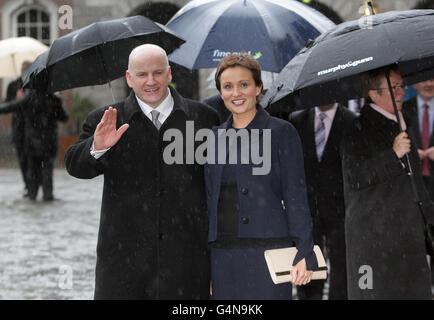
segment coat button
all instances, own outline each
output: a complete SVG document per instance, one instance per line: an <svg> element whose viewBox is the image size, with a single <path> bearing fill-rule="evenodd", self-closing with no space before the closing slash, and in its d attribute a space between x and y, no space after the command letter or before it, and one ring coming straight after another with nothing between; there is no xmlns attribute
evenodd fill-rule
<svg viewBox="0 0 434 320"><path fill-rule="evenodd" d="M249 218L247 217L243 217L242 220L243 225L244 224L248 224L249 222Z"/></svg>
<svg viewBox="0 0 434 320"><path fill-rule="evenodd" d="M241 191L242 194L247 195L248 193L248 189L246 188L242 188Z"/></svg>
<svg viewBox="0 0 434 320"><path fill-rule="evenodd" d="M164 240L164 234L163 233L159 233L159 240Z"/></svg>

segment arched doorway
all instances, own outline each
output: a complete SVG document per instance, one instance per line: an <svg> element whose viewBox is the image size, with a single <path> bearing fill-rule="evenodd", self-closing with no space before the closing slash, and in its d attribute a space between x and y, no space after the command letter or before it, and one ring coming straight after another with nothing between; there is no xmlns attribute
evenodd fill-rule
<svg viewBox="0 0 434 320"><path fill-rule="evenodd" d="M434 9L434 0L422 0L417 3L417 5L413 8L416 9Z"/></svg>
<svg viewBox="0 0 434 320"><path fill-rule="evenodd" d="M197 100L199 98L198 73L196 70L191 70L173 63L171 63L172 75L173 79L172 84L183 97ZM165 25L170 19L180 8L173 4L165 2L148 2L134 9L129 16L142 15L154 21ZM130 89L126 84L126 91L129 93Z"/></svg>

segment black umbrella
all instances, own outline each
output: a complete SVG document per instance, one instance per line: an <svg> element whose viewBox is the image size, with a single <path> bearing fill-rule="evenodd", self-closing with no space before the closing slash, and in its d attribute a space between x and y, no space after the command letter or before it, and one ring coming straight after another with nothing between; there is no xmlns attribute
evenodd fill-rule
<svg viewBox="0 0 434 320"><path fill-rule="evenodd" d="M52 44L50 50L39 56L36 60L27 70L23 77L24 87L36 89L42 91L54 92L77 87L110 83L110 81L125 75L128 64L128 57L133 48L145 43L151 43L159 45L169 53L186 41L174 34L169 28L154 22L143 16L134 16L132 17L94 23L90 25L72 32L55 40Z"/></svg>
<svg viewBox="0 0 434 320"><path fill-rule="evenodd" d="M319 36L315 41L303 49L286 65L269 90L262 101L267 107L274 103L286 99L300 107L311 107L356 98L362 96L359 77L360 73L396 63L398 64L405 83L410 84L434 78L434 10L410 10L412 11L390 12L371 16L369 20L361 20L346 22L341 24ZM413 171L407 153L406 158L415 202L419 202ZM400 120L391 86L389 75L385 74L398 123L402 131ZM434 248L434 229L432 225L427 228L427 248ZM426 218L421 210L423 220Z"/></svg>
<svg viewBox="0 0 434 320"><path fill-rule="evenodd" d="M263 106L269 106L273 103L278 102L282 105L286 102L295 104L300 108L309 107L357 98L362 96L359 78L360 73L398 62L405 83L410 84L429 79L434 77L434 10L410 10L412 11L389 12L372 16L367 20L361 19L340 24L322 34L298 53L282 70L262 100Z"/></svg>

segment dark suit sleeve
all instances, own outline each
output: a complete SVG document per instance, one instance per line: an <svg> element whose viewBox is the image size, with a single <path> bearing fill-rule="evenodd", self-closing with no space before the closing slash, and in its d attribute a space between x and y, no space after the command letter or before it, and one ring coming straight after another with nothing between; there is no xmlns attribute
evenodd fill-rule
<svg viewBox="0 0 434 320"><path fill-rule="evenodd" d="M19 88L20 90L21 86L21 81L22 80L18 79L9 84L7 88L6 100L5 101L7 102L12 101L16 99L16 94Z"/></svg>
<svg viewBox="0 0 434 320"><path fill-rule="evenodd" d="M95 112L91 112L83 123L82 131L77 141L67 149L65 156L65 161L66 169L69 174L77 178L86 179L90 179L103 173L103 163L104 159L96 159L89 153L93 142L93 135L97 125L102 117L102 112L98 110Z"/></svg>
<svg viewBox="0 0 434 320"><path fill-rule="evenodd" d="M300 139L294 127L288 123L284 127L282 134L279 134L279 163L281 170L281 180L284 203L288 217L290 236L296 244L298 251L293 263L294 265L304 258L306 259L307 268L310 270L315 270L318 266L313 250L312 225L311 213L308 204L304 168L304 164L301 143Z"/></svg>
<svg viewBox="0 0 434 320"><path fill-rule="evenodd" d="M14 101L7 102L0 104L0 114L5 114L17 111L20 107L20 104L16 100Z"/></svg>
<svg viewBox="0 0 434 320"><path fill-rule="evenodd" d="M18 111L18 110L23 109L30 98L29 94L25 94L22 98L15 100L14 100L0 104L0 114L5 114Z"/></svg>
<svg viewBox="0 0 434 320"><path fill-rule="evenodd" d="M68 120L69 116L62 103L62 100L59 98L55 96L54 95L53 103L55 112L54 112L56 120L63 122L65 122Z"/></svg>

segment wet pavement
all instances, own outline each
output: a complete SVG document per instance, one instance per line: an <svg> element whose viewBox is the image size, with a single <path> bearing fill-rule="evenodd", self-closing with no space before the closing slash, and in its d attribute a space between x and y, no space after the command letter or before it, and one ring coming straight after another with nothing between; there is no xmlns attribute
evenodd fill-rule
<svg viewBox="0 0 434 320"><path fill-rule="evenodd" d="M42 194L38 195L37 201L33 202L22 197L23 187L18 169L0 168L0 300L9 299L72 299L76 300L93 299L96 256L96 247L103 180L102 176L89 180L76 179L68 175L65 169L55 169L54 176L54 195L58 200L48 203L42 201ZM327 299L328 289L326 282L323 299ZM293 296L296 300L296 289Z"/></svg>
<svg viewBox="0 0 434 320"><path fill-rule="evenodd" d="M0 299L92 299L94 287L94 272L96 257L96 247L103 178L99 177L91 180L81 180L70 177L64 169L55 169L54 176L54 196L60 200L48 203L42 201L41 189L36 203L22 197L22 184L18 169L0 169Z"/></svg>

